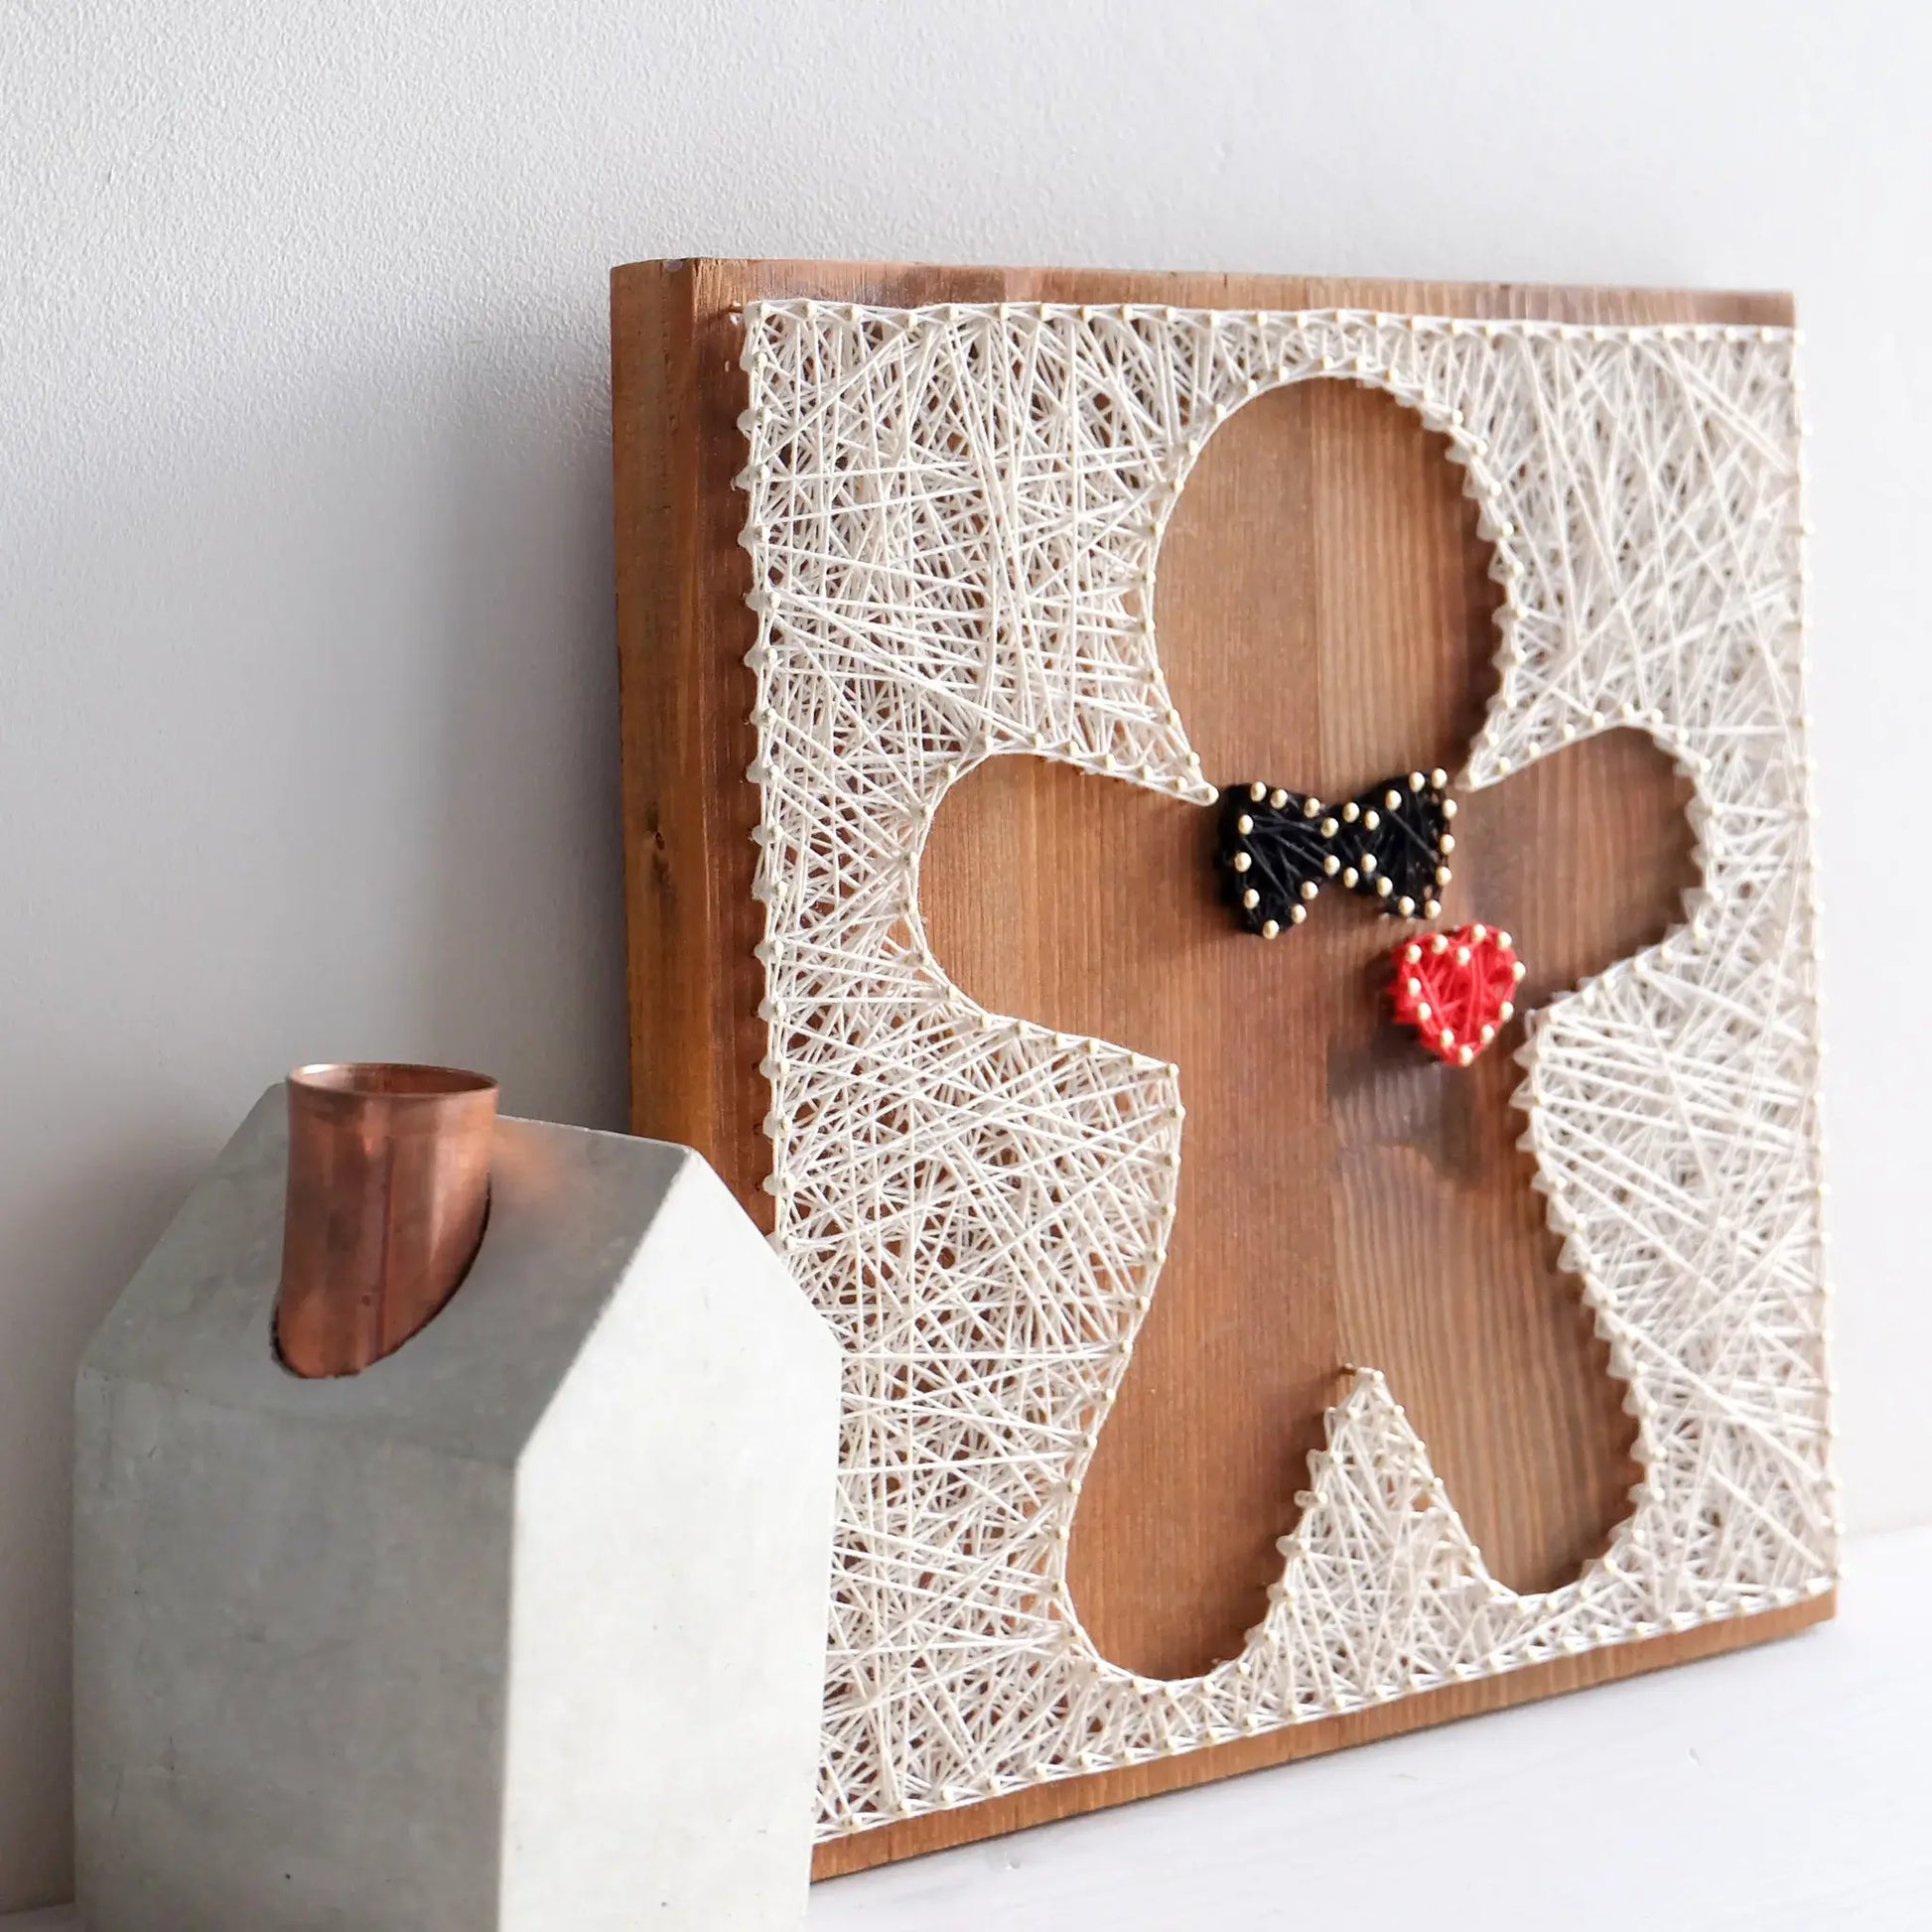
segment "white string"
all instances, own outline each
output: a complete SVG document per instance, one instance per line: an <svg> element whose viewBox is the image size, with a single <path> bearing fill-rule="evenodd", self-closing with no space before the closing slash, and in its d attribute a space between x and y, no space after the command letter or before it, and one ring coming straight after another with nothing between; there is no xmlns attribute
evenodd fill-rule
<svg viewBox="0 0 1932 1932"><path fill-rule="evenodd" d="M1612 329L1327 312L1243 315L1142 307L965 306L897 312L789 300L747 309L749 549L753 558L767 1048L777 1247L845 1345L847 1389L821 1796L825 1836L1216 1742L1606 1644L1793 1602L1831 1587L1838 1548L1826 1378L1810 811L1804 738L1798 391L1789 331L1712 327ZM1629 1396L1644 1474L1608 1552L1566 1588L1522 1597L1494 1583L1383 1377L1367 1369L1330 1417L1268 1612L1238 1658L1194 1679L1158 1684L1115 1668L1088 1641L1065 1584L1065 1551L1083 1477L1151 1300L1174 1211L1184 1069L976 1007L934 963L916 909L919 849L946 787L985 757L1030 752L1202 804L1212 799L1162 678L1153 626L1155 559L1167 517L1212 430L1262 390L1318 373L1384 388L1450 440L1502 582L1501 682L1463 782L1480 786L1573 738L1624 723L1643 727L1693 776L1704 885L1686 925L1536 1017L1519 1096L1550 1216Z"/></svg>

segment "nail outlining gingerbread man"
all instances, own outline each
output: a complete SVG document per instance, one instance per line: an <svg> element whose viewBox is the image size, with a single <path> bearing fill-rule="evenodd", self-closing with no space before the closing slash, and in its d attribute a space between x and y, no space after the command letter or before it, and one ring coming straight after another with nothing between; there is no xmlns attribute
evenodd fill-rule
<svg viewBox="0 0 1932 1932"><path fill-rule="evenodd" d="M1157 1295L1084 1485L1067 1568L1072 1596L1101 1655L1150 1677L1185 1677L1237 1653L1265 1605L1328 1411L1355 1364L1380 1368L1416 1424L1493 1575L1514 1589L1541 1590L1576 1574L1628 1510L1630 1430L1574 1279L1560 1272L1513 1098L1526 1020L1553 998L1662 935L1691 877L1681 792L1662 754L1640 733L1609 729L1477 792L1454 783L1492 681L1494 602L1468 511L1432 441L1373 397L1336 402L1386 487L1409 503L1411 564L1355 584L1337 567L1311 598L1307 544L1257 542L1229 584L1225 544L1189 578L1186 530L1172 532L1163 561L1167 675L1220 804L1199 808L1021 758L990 760L939 814L925 870L951 883L922 908L945 970L984 1004L1175 1060L1185 1105L1176 1229ZM1321 631L1285 634L1260 689L1224 674L1218 642L1230 621L1279 632L1287 610ZM1196 532L1226 510L1203 463ZM1015 868L1081 889L1016 896ZM1336 661L1360 665L1355 692L1332 689Z"/></svg>

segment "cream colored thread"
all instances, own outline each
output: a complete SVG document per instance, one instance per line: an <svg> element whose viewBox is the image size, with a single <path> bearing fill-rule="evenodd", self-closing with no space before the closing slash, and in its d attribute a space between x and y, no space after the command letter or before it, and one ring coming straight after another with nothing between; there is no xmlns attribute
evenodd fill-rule
<svg viewBox="0 0 1932 1932"><path fill-rule="evenodd" d="M759 836L777 1246L846 1347L847 1403L820 1803L825 1836L1203 1745L1562 1655L1801 1599L1831 1587L1838 1559L1825 1356L1811 844L1803 735L1798 398L1789 331L1597 327L1323 312L1252 315L1024 304L890 311L790 300L746 310L748 526L758 625ZM1645 728L1693 776L1704 883L1686 926L1540 1015L1519 1059L1538 1186L1629 1396L1644 1468L1629 1520L1575 1586L1523 1598L1493 1583L1381 1375L1366 1368L1334 1411L1268 1613L1239 1658L1199 1678L1158 1685L1109 1665L1087 1640L1065 1587L1065 1545L1083 1475L1151 1298L1172 1223L1181 1142L1180 1069L975 1007L937 969L916 914L917 855L947 786L985 757L1030 752L1200 803L1211 799L1161 677L1151 617L1159 534L1207 436L1256 393L1318 373L1383 387L1452 441L1502 582L1501 682L1463 782L1481 786L1573 738L1625 722Z"/></svg>

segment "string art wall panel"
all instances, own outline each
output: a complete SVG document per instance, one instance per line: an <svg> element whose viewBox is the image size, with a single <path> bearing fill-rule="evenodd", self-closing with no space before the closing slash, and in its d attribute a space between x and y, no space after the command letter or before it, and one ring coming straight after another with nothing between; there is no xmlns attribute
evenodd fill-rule
<svg viewBox="0 0 1932 1932"><path fill-rule="evenodd" d="M1818 1136L1811 826L1805 741L1799 389L1783 298L712 262L620 270L613 314L636 1128L701 1147L745 1197L847 1352L844 1482L829 1633L819 1869L861 1864L1787 1632L1830 1612L1836 1566Z"/></svg>

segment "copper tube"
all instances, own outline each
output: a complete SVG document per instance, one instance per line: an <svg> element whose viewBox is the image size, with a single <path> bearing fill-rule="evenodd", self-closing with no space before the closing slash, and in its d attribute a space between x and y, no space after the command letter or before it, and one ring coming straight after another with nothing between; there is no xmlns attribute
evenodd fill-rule
<svg viewBox="0 0 1932 1932"><path fill-rule="evenodd" d="M445 1306L468 1272L483 1237L498 1087L492 1078L453 1068L385 1063L327 1063L298 1067L288 1076L289 1150L283 1261L275 1314L275 1339L284 1365L303 1377L354 1375L407 1342Z"/></svg>

